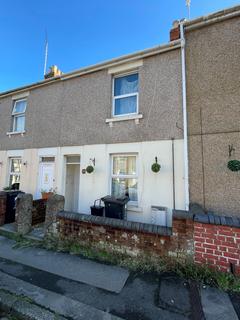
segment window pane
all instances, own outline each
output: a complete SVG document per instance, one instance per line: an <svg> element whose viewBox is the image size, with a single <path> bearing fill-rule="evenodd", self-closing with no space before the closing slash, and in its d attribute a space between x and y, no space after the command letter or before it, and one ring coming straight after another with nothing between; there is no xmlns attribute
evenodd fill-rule
<svg viewBox="0 0 240 320"><path fill-rule="evenodd" d="M14 107L13 113L16 113L25 112L26 106L26 100L22 100L24 101L16 101Z"/></svg>
<svg viewBox="0 0 240 320"><path fill-rule="evenodd" d="M16 132L20 132L24 131L25 127L25 116L16 116L14 121L15 125L14 131Z"/></svg>
<svg viewBox="0 0 240 320"><path fill-rule="evenodd" d="M55 160L55 158L53 157L41 157L41 162L54 162Z"/></svg>
<svg viewBox="0 0 240 320"><path fill-rule="evenodd" d="M20 173L21 171L21 159L11 159L11 172L14 173Z"/></svg>
<svg viewBox="0 0 240 320"><path fill-rule="evenodd" d="M113 174L116 175L131 175L136 174L136 156L114 156L113 159Z"/></svg>
<svg viewBox="0 0 240 320"><path fill-rule="evenodd" d="M125 94L134 93L138 92L138 74L131 74L133 75L129 75L117 78L114 79L114 96L122 95Z"/></svg>
<svg viewBox="0 0 240 320"><path fill-rule="evenodd" d="M79 164L80 162L80 156L67 156L66 159L67 161L65 162L70 163L74 163Z"/></svg>
<svg viewBox="0 0 240 320"><path fill-rule="evenodd" d="M137 112L137 96L132 96L130 97L115 99L115 106L114 115L122 115L126 114L135 113Z"/></svg>
<svg viewBox="0 0 240 320"><path fill-rule="evenodd" d="M137 193L137 179L133 179L131 178L127 179L121 178L113 178L112 181L112 195L116 197L120 197L125 195L129 195L130 199L130 201L136 201L138 200Z"/></svg>
<svg viewBox="0 0 240 320"><path fill-rule="evenodd" d="M20 176L18 175L10 175L10 179L9 183L10 187L15 187L12 189L17 189L17 190L19 189L20 181Z"/></svg>

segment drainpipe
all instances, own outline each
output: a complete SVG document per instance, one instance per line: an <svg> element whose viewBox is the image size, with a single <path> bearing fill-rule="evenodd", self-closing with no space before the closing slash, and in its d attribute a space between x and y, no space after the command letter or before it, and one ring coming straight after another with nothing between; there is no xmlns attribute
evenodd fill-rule
<svg viewBox="0 0 240 320"><path fill-rule="evenodd" d="M186 88L186 73L185 52L185 46L184 25L184 20L183 20L181 21L180 22L180 27L181 49L181 58L182 80L182 96L183 118L183 122L184 144L184 178L185 200L185 210L189 211L189 173L188 168L189 170L188 161L188 137L187 116L187 109Z"/></svg>

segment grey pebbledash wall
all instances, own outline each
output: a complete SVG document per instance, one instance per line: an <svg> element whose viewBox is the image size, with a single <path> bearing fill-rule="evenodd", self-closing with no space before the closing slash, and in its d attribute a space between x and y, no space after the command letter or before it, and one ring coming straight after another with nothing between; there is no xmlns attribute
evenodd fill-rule
<svg viewBox="0 0 240 320"><path fill-rule="evenodd" d="M26 134L22 136L15 136L9 139L6 133L10 130L11 124L12 98L8 97L0 99L0 108L1 112L0 123L0 150L66 146L109 143L117 143L161 140L175 138L182 138L182 129L181 84L181 75L180 52L178 48L174 50L143 59L143 65L139 69L139 112L144 115L137 126L134 121L126 121L117 123L111 128L105 123L106 119L111 117L112 103L112 76L108 74L107 69L64 81L62 81L31 90L28 100L26 115Z"/></svg>
<svg viewBox="0 0 240 320"><path fill-rule="evenodd" d="M227 167L227 162L231 159L240 159L240 92L239 88L240 78L240 18L238 17L198 29L186 32L186 54L187 76L187 93L189 136L190 196L190 201L200 203L205 209L223 214L240 215L240 198L239 194L240 177L239 173L233 173ZM235 152L229 158L228 149L229 145L233 145Z"/></svg>

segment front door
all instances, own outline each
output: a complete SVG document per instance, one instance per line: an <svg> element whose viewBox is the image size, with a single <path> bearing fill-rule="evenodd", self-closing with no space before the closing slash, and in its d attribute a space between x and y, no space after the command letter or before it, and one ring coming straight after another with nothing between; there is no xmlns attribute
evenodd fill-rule
<svg viewBox="0 0 240 320"><path fill-rule="evenodd" d="M41 193L42 191L47 192L52 191L54 187L54 163L42 162L41 164L40 162L39 175L39 192Z"/></svg>

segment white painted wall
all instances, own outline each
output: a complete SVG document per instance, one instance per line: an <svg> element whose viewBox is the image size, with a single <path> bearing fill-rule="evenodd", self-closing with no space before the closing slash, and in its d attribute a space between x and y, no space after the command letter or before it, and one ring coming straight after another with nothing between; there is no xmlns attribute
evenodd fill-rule
<svg viewBox="0 0 240 320"><path fill-rule="evenodd" d="M172 150L172 140L159 141L135 143L90 145L73 147L69 147L40 149L29 149L17 151L0 151L0 160L3 164L0 167L0 188L6 186L8 178L8 157L13 155L18 156L22 156L23 161L27 161L27 166L23 168L21 179L21 189L26 192L29 192L36 196L38 189L38 184L39 164L40 156L55 156L55 186L59 194L65 194L66 172L65 155L80 155L80 172L90 164L90 158L96 158L96 164L94 173L90 174L80 174L79 199L79 212L89 214L91 206L95 200L110 193L110 160L111 154L126 153L138 153L138 171L139 175L138 182L138 207L129 208L128 215L128 220L147 222L151 222L151 205L164 206L173 209ZM185 205L184 200L184 175L183 152L183 140L175 140L175 183L176 209L184 209ZM151 166L157 156L162 170L158 173L151 172Z"/></svg>

